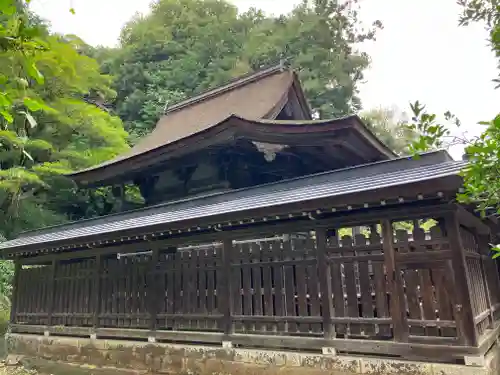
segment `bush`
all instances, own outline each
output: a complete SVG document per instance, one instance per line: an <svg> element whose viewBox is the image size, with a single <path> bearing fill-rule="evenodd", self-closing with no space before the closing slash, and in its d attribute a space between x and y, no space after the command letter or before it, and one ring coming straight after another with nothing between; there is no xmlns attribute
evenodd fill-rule
<svg viewBox="0 0 500 375"><path fill-rule="evenodd" d="M10 318L10 310L11 305L10 301L8 297L4 295L0 296L0 335L2 336L6 334L9 326Z"/></svg>

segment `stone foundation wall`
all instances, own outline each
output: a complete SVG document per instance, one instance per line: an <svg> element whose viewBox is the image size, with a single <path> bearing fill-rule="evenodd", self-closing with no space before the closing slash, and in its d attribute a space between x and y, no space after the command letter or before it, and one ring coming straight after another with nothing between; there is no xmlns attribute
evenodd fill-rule
<svg viewBox="0 0 500 375"><path fill-rule="evenodd" d="M98 340L41 336L18 334L13 334L8 337L9 352L15 354L23 355L28 358L56 362L60 362L104 368L111 367L134 370L134 373L184 375L345 375L362 374L385 375L491 375L500 373L500 351L496 345L488 355L483 367L417 362L401 361L389 359L347 356L338 356L301 353L215 347L165 344L110 340Z"/></svg>

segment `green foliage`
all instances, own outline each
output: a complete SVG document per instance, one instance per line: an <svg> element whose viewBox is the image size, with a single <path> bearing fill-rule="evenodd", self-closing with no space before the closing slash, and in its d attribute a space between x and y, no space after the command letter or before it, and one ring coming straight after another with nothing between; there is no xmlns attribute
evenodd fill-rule
<svg viewBox="0 0 500 375"><path fill-rule="evenodd" d="M307 1L303 0L289 15L276 18L262 18L261 14L257 13L249 33L249 37L244 47L244 56L253 69L274 63L281 58L287 58L293 67L297 69L309 102L315 115L320 118L339 117L359 110L361 106L357 93L357 83L363 79L363 70L369 66L369 56L354 49L356 44L374 38L376 30L382 27L381 21L374 21L371 28L365 31L361 28L358 16L359 8L359 1L345 1L323 0Z"/></svg>
<svg viewBox="0 0 500 375"><path fill-rule="evenodd" d="M444 148L447 139L451 138L450 123L452 122L454 127L460 127L460 120L454 115L449 112L444 113L444 118L447 123L441 124L437 119L437 115L428 113L424 105L423 105L417 101L410 105L413 116L411 121L403 126L415 134L415 138L409 146L409 151L412 153L419 153L434 149Z"/></svg>
<svg viewBox="0 0 500 375"><path fill-rule="evenodd" d="M406 125L406 115L403 113L399 113L396 108L376 108L361 113L361 117L365 123L384 144L399 155L404 155L409 154L411 145L416 139L417 135L414 130L409 129Z"/></svg>
<svg viewBox="0 0 500 375"><path fill-rule="evenodd" d="M128 149L126 133L119 118L112 115L93 104L97 101L113 100L115 93L110 87L111 78L100 73L98 64L94 59L83 54L85 44L75 36L51 35L43 24L29 13L22 3L18 6L12 1L1 2L2 12L0 20L0 231L7 237L11 237L23 230L64 222L70 218L83 218L89 212L100 214L99 208L92 208L93 201L74 199L83 194L63 175L74 170L89 167L109 159ZM78 201L79 207L72 211L67 202Z"/></svg>
<svg viewBox="0 0 500 375"><path fill-rule="evenodd" d="M500 216L500 113L491 121L479 123L485 127L483 133L475 139L463 139L458 141L465 146L465 153L470 162L461 172L464 179L464 192L457 195L458 202L476 205L482 216ZM500 77L500 6L497 0L460 0L459 4L464 8L459 21L460 25L465 26L472 22L483 22L490 34L490 45L498 60L498 72ZM411 107L415 115L414 123L409 126L422 134L412 145L412 151L423 151L438 146L446 145L446 138L450 135L449 125L439 123L436 119L436 115L428 114L418 102ZM445 119L459 126L459 121L449 112L445 114ZM494 259L500 257L500 245L492 245ZM500 78L493 81L500 87Z"/></svg>
<svg viewBox="0 0 500 375"><path fill-rule="evenodd" d="M460 25L465 26L469 25L472 22L481 22L485 24L490 34L490 41L491 47L497 59L498 65L498 78L494 79L494 82L498 85L495 87L500 88L500 3L496 0L459 0L458 4L462 6L462 13L459 21Z"/></svg>
<svg viewBox="0 0 500 375"><path fill-rule="evenodd" d="M470 163L462 172L464 179L464 192L458 195L458 199L462 202L467 203L475 203L478 207L479 211L486 215L493 209L496 214L500 214L500 113L494 120L483 125L485 129L483 133L466 147L466 153Z"/></svg>
<svg viewBox="0 0 500 375"><path fill-rule="evenodd" d="M368 55L356 51L355 44L374 37L375 29L382 27L379 21L374 22L373 27L365 31L361 30L358 18L358 1L319 0L302 2L288 16L270 17L255 9L239 15L236 8L226 1L212 0L159 0L152 4L150 15L136 17L125 26L121 35L121 47L117 49L86 48L84 53L101 61L101 71L114 76L114 87L117 93L114 108L125 123L125 128L133 137L132 141L152 130L166 106L185 97L220 84L238 75L270 65L285 59L298 70L307 96L317 117L334 117L352 113L360 108L356 85L363 77L362 72L369 65Z"/></svg>

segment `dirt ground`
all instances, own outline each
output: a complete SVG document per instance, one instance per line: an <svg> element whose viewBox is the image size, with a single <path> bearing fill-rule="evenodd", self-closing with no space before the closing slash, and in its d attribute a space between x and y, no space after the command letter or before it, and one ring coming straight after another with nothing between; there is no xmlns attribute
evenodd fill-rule
<svg viewBox="0 0 500 375"><path fill-rule="evenodd" d="M50 375L48 374L41 374L34 370L30 370L26 369L22 366L7 366L3 363L1 363L0 366L0 375Z"/></svg>

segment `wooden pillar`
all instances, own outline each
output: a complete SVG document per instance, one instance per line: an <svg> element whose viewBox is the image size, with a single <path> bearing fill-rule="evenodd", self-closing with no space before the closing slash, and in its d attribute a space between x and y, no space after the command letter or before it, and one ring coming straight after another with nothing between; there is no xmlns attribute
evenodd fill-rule
<svg viewBox="0 0 500 375"><path fill-rule="evenodd" d="M149 327L151 331L155 331L157 325L158 303L159 296L158 289L159 284L158 281L157 269L159 257L159 249L155 247L152 250L152 256L150 262L151 262L149 276L149 284L148 288L149 292L149 308L148 306L150 317L150 325Z"/></svg>
<svg viewBox="0 0 500 375"><path fill-rule="evenodd" d="M456 212L451 212L444 217L446 233L452 252L452 266L450 272L450 276L454 282L454 313L455 313L459 342L464 345L469 346L478 346L477 332L474 320L468 283L468 278L465 254L460 234L460 230L458 218Z"/></svg>
<svg viewBox="0 0 500 375"><path fill-rule="evenodd" d="M407 342L409 337L409 328L406 314L406 310L404 301L403 282L400 272L396 262L394 246L394 237L392 223L388 220L381 220L381 229L383 242L384 260L387 276L388 285L390 294L390 310L393 324L394 340L401 342Z"/></svg>
<svg viewBox="0 0 500 375"><path fill-rule="evenodd" d="M47 296L48 296L47 306L48 316L48 326L52 326L53 325L52 318L55 302L56 295L55 284L56 274L58 266L58 262L54 259L52 262L51 267L51 271L49 279L48 292Z"/></svg>
<svg viewBox="0 0 500 375"><path fill-rule="evenodd" d="M322 228L318 228L316 231L316 255L319 278L321 298L322 315L324 330L324 337L327 339L331 339L335 337L335 328L332 323L333 307L332 289L331 274L331 270L327 256L326 251L327 242L326 229Z"/></svg>
<svg viewBox="0 0 500 375"><path fill-rule="evenodd" d="M14 262L15 267L14 268L13 285L11 301L11 305L10 320L11 324L17 323L16 322L17 305L18 293L18 288L20 275L22 267L22 266L19 259L16 259Z"/></svg>
<svg viewBox="0 0 500 375"><path fill-rule="evenodd" d="M102 262L102 255L96 255L95 271L94 276L94 284L93 303L92 305L94 309L93 314L93 325L94 329L99 328L99 317L101 302L101 284Z"/></svg>
<svg viewBox="0 0 500 375"><path fill-rule="evenodd" d="M232 293L231 262L231 256L234 250L233 241L232 239L224 239L222 250L222 268L221 270L222 274L220 279L223 285L217 286L222 288L222 292L220 296L219 304L223 318L223 322L222 327L226 335L229 335L233 333L232 315L232 310L231 297Z"/></svg>

